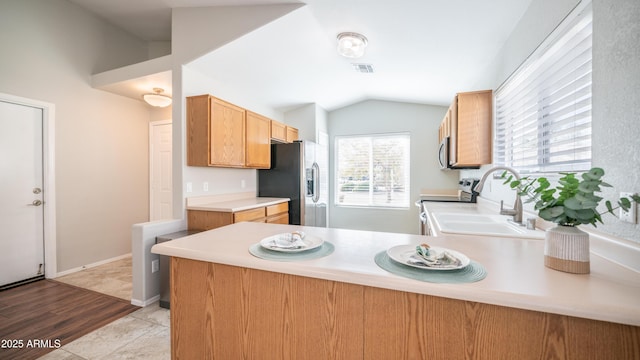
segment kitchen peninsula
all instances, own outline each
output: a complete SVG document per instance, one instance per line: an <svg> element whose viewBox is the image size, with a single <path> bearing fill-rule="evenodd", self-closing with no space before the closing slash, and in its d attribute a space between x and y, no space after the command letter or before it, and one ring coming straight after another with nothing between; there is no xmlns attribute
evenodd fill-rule
<svg viewBox="0 0 640 360"><path fill-rule="evenodd" d="M433 238L415 235L246 222L242 222L155 245L151 252L172 257L171 279L171 333L173 358L251 358L259 354L261 358L321 359L504 358L640 358L640 274L599 257L593 257L591 275L575 275L551 270L543 265L543 241L522 239L467 236ZM488 276L481 281L461 284L440 284L417 281L389 273L376 265L374 256L396 245L414 245L422 242L460 251L487 268ZM261 259L250 254L248 249L265 237L299 230L333 244L336 251L322 258L300 261L277 261Z"/></svg>

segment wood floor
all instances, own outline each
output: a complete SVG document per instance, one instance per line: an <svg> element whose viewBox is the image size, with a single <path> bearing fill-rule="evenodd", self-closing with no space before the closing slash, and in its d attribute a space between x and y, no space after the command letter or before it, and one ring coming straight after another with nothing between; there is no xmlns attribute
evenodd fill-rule
<svg viewBox="0 0 640 360"><path fill-rule="evenodd" d="M51 280L42 280L36 282L0 292L0 352L0 359L34 359L47 353L140 308L122 299Z"/></svg>

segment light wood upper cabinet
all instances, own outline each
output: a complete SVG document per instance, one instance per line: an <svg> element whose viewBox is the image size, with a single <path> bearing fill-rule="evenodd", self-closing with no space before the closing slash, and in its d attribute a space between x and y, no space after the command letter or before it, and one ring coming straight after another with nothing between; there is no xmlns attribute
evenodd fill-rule
<svg viewBox="0 0 640 360"><path fill-rule="evenodd" d="M210 141L209 137L210 131L210 116L209 109L210 111L209 100L210 96L206 95L199 96L187 97L186 101L187 109L187 122L186 126L187 144L187 165L192 166L210 166L210 161L209 157L210 151Z"/></svg>
<svg viewBox="0 0 640 360"><path fill-rule="evenodd" d="M245 110L234 105L208 95L187 97L187 166L210 166L243 167L245 162Z"/></svg>
<svg viewBox="0 0 640 360"><path fill-rule="evenodd" d="M286 137L287 133L286 128L288 127L284 124L274 120L272 120L271 123L271 139L276 141L279 142L286 142L287 138Z"/></svg>
<svg viewBox="0 0 640 360"><path fill-rule="evenodd" d="M271 150L270 142L271 136L271 120L265 117L247 110L246 117L246 159L245 166L253 168L262 168L266 169L270 168Z"/></svg>
<svg viewBox="0 0 640 360"><path fill-rule="evenodd" d="M271 120L265 117L209 95L201 95L197 96L187 97L187 166L208 166L246 168L270 168L270 158Z"/></svg>
<svg viewBox="0 0 640 360"><path fill-rule="evenodd" d="M439 141L442 141L443 138L451 136L451 130L452 120L455 116L457 107L457 103L454 98L454 102L450 106L447 111L444 118L441 123L439 129Z"/></svg>
<svg viewBox="0 0 640 360"><path fill-rule="evenodd" d="M237 167L241 167L245 165L245 119L246 111L241 108L213 97L211 97L210 139L211 139L210 155L211 165Z"/></svg>
<svg viewBox="0 0 640 360"><path fill-rule="evenodd" d="M290 143L298 139L298 129L286 125L277 121L273 120L271 122L271 139L276 142L285 143Z"/></svg>
<svg viewBox="0 0 640 360"><path fill-rule="evenodd" d="M298 129L291 127L287 126L286 129L286 142L290 143L296 140L298 140Z"/></svg>
<svg viewBox="0 0 640 360"><path fill-rule="evenodd" d="M449 136L450 140L449 157L449 164L455 168L469 168L492 163L492 90L471 92L458 93L448 110L440 126L439 133L439 139Z"/></svg>

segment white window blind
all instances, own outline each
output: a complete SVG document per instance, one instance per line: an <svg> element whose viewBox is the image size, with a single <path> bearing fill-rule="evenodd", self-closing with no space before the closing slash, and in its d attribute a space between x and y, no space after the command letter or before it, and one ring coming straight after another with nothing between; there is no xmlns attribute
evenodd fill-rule
<svg viewBox="0 0 640 360"><path fill-rule="evenodd" d="M336 137L335 147L336 153L336 180L335 203L339 206L388 207L409 207L410 175L410 134L385 134L383 135L351 136L342 136Z"/></svg>
<svg viewBox="0 0 640 360"><path fill-rule="evenodd" d="M591 165L591 107L592 61L592 13L590 3L576 8L545 41L495 93L495 122L494 163L509 166L524 172L547 172L588 170Z"/></svg>

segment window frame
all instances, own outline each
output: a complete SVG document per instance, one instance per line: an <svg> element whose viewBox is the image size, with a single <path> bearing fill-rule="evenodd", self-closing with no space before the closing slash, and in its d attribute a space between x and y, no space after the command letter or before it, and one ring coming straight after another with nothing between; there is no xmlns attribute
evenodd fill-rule
<svg viewBox="0 0 640 360"><path fill-rule="evenodd" d="M411 186L411 132L390 132L388 133L358 134L346 135L336 135L334 138L334 182L335 186L333 200L336 207L350 208L384 209L391 210L406 210L410 208L411 204L410 196ZM370 149L373 149L373 142L377 139L383 138L403 138L406 142L404 146L407 154L403 157L404 169L404 184L401 185L404 187L404 197L399 205L394 206L386 204L378 204L371 200L375 191L372 186L373 178L370 174L367 180L369 202L360 204L353 202L346 202L340 201L342 183L340 177L340 141L346 139L369 139L370 143ZM371 161L373 157L372 151L369 154L369 174L373 173L373 164Z"/></svg>

